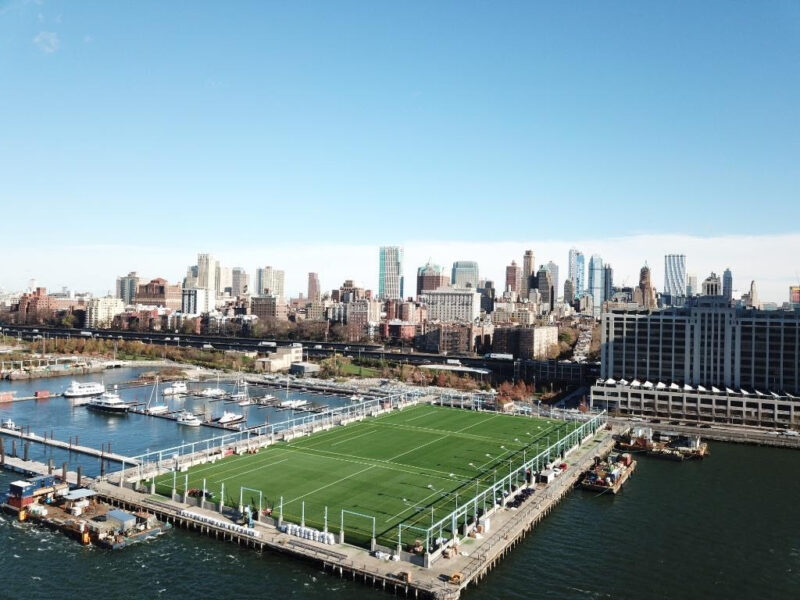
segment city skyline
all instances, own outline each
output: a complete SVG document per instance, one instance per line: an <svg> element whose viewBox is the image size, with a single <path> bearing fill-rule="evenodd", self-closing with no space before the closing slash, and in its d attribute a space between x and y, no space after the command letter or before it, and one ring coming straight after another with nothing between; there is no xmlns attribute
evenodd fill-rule
<svg viewBox="0 0 800 600"><path fill-rule="evenodd" d="M716 238L694 238L687 236L635 236L605 240L531 241L497 243L404 241L395 243L404 248L403 274L407 281L416 282L416 270L430 259L448 270L453 261L469 259L478 262L481 279L494 280L496 287L505 281L505 268L513 259L520 265L525 250L532 248L536 256L537 268L552 259L566 273L569 249L575 247L587 257L597 254L614 266L615 286L636 286L640 268L647 262L657 289L662 292L664 255L678 253L686 255L687 275L695 275L700 283L713 271L720 275L728 266L733 271L735 298L747 292L751 280L757 281L761 302L787 302L789 285L798 285L795 271L774 260L774 256L791 255L800 244L800 234L778 236L728 236ZM198 253L210 253L225 266L242 266L254 282L255 268L264 265L265 258L285 272L285 297L294 297L307 291L308 272L318 272L322 293L339 287L345 279L354 279L369 289L378 290L377 246L333 244L324 246L243 248L194 248L119 246L113 247L78 246L71 252L79 263L92 265L92 269L76 269L71 272L48 258L59 250L45 248L38 262L26 248L9 248L9 263L20 267L0 272L0 288L10 291L24 289L31 278L52 291L66 286L74 290L87 290L99 295L114 291L116 278L135 270L144 281L160 276L175 284L185 276L187 266L195 264ZM407 296L415 292L413 285L405 290Z"/></svg>

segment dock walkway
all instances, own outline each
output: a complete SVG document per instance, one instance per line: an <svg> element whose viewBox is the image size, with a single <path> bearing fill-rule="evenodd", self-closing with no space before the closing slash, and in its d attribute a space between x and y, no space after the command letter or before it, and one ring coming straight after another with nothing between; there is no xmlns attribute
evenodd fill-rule
<svg viewBox="0 0 800 600"><path fill-rule="evenodd" d="M72 452L78 453L120 463L131 465L139 464L136 459L119 454L85 446L70 443L40 435L33 433L24 433L23 431L4 428L0 428L0 434L14 438L42 444Z"/></svg>

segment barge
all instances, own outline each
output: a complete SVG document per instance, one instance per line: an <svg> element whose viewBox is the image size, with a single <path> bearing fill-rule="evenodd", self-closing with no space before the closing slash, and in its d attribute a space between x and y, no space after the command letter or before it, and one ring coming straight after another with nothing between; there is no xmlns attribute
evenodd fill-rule
<svg viewBox="0 0 800 600"><path fill-rule="evenodd" d="M95 491L83 488L70 491L69 485L53 475L44 475L25 480L14 481L10 484L8 493L0 500L0 506L5 511L15 515L20 522L30 521L61 532L85 545L93 544L101 548L117 550L164 533L172 528L171 524L160 522L154 514L142 510L131 513L114 508L99 500Z"/></svg>
<svg viewBox="0 0 800 600"><path fill-rule="evenodd" d="M638 462L634 461L629 453L620 455L603 460L597 457L594 464L585 474L580 484L583 489L600 493L607 493L616 494L620 492L624 484L636 468Z"/></svg>

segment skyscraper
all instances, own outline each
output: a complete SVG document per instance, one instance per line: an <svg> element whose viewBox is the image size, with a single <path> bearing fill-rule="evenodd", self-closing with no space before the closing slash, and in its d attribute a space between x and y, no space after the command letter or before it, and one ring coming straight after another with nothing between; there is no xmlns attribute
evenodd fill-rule
<svg viewBox="0 0 800 600"><path fill-rule="evenodd" d="M307 297L310 302L319 302L321 298L321 293L319 279L318 274L313 272L309 272L308 276Z"/></svg>
<svg viewBox="0 0 800 600"><path fill-rule="evenodd" d="M530 283L531 277L534 273L535 263L535 259L533 251L529 249L524 252L523 263L521 287L521 295L523 298L527 298L530 287Z"/></svg>
<svg viewBox="0 0 800 600"><path fill-rule="evenodd" d="M521 290L521 285L522 271L515 261L512 260L511 264L506 267L506 290L518 293L519 294Z"/></svg>
<svg viewBox="0 0 800 600"><path fill-rule="evenodd" d="M270 265L256 270L254 295L259 297L271 295L276 297L281 300L284 298L284 286L285 274L283 270L273 269Z"/></svg>
<svg viewBox="0 0 800 600"><path fill-rule="evenodd" d="M416 290L417 296L427 291L433 291L445 287L449 287L450 279L439 265L436 265L429 262L424 266L419 268L417 272L417 285Z"/></svg>
<svg viewBox="0 0 800 600"><path fill-rule="evenodd" d="M583 253L574 248L569 250L568 278L572 280L575 299L583 296L585 292L585 265Z"/></svg>
<svg viewBox="0 0 800 600"><path fill-rule="evenodd" d="M553 287L555 291L555 295L557 298L557 293L559 290L559 267L553 261L549 261L546 266L551 275L552 283Z"/></svg>
<svg viewBox="0 0 800 600"><path fill-rule="evenodd" d="M571 279L567 278L564 283L563 298L564 303L571 305L574 300L574 284Z"/></svg>
<svg viewBox="0 0 800 600"><path fill-rule="evenodd" d="M243 268L239 267L234 267L231 271L231 295L234 297L238 297L247 294L249 290L249 276Z"/></svg>
<svg viewBox="0 0 800 600"><path fill-rule="evenodd" d="M653 309L657 308L657 302L655 292L651 282L651 273L649 268L646 264L640 271L640 277L638 286L634 290L633 301L646 309Z"/></svg>
<svg viewBox="0 0 800 600"><path fill-rule="evenodd" d="M382 246L379 250L379 283L378 296L382 299L402 299L404 291L403 270L403 248L398 246Z"/></svg>
<svg viewBox="0 0 800 600"><path fill-rule="evenodd" d="M205 289L212 289L217 290L217 272L218 262L211 254L203 253L199 253L197 260L197 278L195 287Z"/></svg>
<svg viewBox="0 0 800 600"><path fill-rule="evenodd" d="M731 269L727 267L723 273L722 282L722 294L726 301L729 302L732 300L733 294L733 281Z"/></svg>
<svg viewBox="0 0 800 600"><path fill-rule="evenodd" d="M698 289L697 276L695 275L688 275L687 279L686 294L687 298L691 298L697 295L699 291Z"/></svg>
<svg viewBox="0 0 800 600"><path fill-rule="evenodd" d="M452 266L451 279L451 284L455 287L462 288L471 287L475 290L478 286L479 278L479 272L478 263L473 261L455 261Z"/></svg>
<svg viewBox="0 0 800 600"><path fill-rule="evenodd" d="M604 300L609 300L613 297L614 293L613 288L613 269L610 264L606 264L604 268Z"/></svg>
<svg viewBox="0 0 800 600"><path fill-rule="evenodd" d="M140 281L137 272L129 272L127 276L118 277L116 281L116 297L122 299L125 304L129 305L134 302L136 294Z"/></svg>
<svg viewBox="0 0 800 600"><path fill-rule="evenodd" d="M599 317L602 311L602 304L605 299L604 294L605 290L604 279L605 272L602 258L599 255L595 254L590 257L588 272L588 294L592 296L593 314L595 317Z"/></svg>
<svg viewBox="0 0 800 600"><path fill-rule="evenodd" d="M548 312L553 310L556 292L553 283L552 274L546 266L542 265L537 274L536 279L541 300L541 304L545 306Z"/></svg>
<svg viewBox="0 0 800 600"><path fill-rule="evenodd" d="M722 288L720 278L713 272L702 282L702 295L707 296L718 296L722 294Z"/></svg>
<svg viewBox="0 0 800 600"><path fill-rule="evenodd" d="M670 295L672 304L676 304L678 298L682 298L686 292L686 264L685 255L677 255L671 254L665 256L665 270L664 293Z"/></svg>

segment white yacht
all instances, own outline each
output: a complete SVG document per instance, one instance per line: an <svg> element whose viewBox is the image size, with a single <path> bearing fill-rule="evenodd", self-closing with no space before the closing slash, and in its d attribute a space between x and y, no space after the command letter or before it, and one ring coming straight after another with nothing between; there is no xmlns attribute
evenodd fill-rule
<svg viewBox="0 0 800 600"><path fill-rule="evenodd" d="M350 401L356 402L360 402L364 400L364 396L356 394L354 394L349 397Z"/></svg>
<svg viewBox="0 0 800 600"><path fill-rule="evenodd" d="M280 402L280 407L288 409L295 409L303 407L307 405L308 401L301 399L297 399L293 400L285 400Z"/></svg>
<svg viewBox="0 0 800 600"><path fill-rule="evenodd" d="M224 396L226 393L224 389L218 387L216 388L205 388L200 392L200 396L211 398L214 398Z"/></svg>
<svg viewBox="0 0 800 600"><path fill-rule="evenodd" d="M188 390L186 382L181 381L177 381L164 388L161 395L167 396L171 396L184 395L188 394Z"/></svg>
<svg viewBox="0 0 800 600"><path fill-rule="evenodd" d="M93 399L87 403L87 407L94 410L113 413L127 413L130 408L130 405L122 400L120 396L115 392L105 392L98 397Z"/></svg>
<svg viewBox="0 0 800 600"><path fill-rule="evenodd" d="M189 426L193 427L200 426L202 423L201 419L196 415L188 410L183 410L185 411L181 412L177 419L177 423L181 425Z"/></svg>
<svg viewBox="0 0 800 600"><path fill-rule="evenodd" d="M102 383L90 382L84 382L72 381L69 387L63 392L63 396L70 398L81 397L97 396L102 394L106 391L105 387Z"/></svg>
<svg viewBox="0 0 800 600"><path fill-rule="evenodd" d="M224 411L221 417L216 420L219 425L230 425L242 422L246 419L242 414Z"/></svg>

